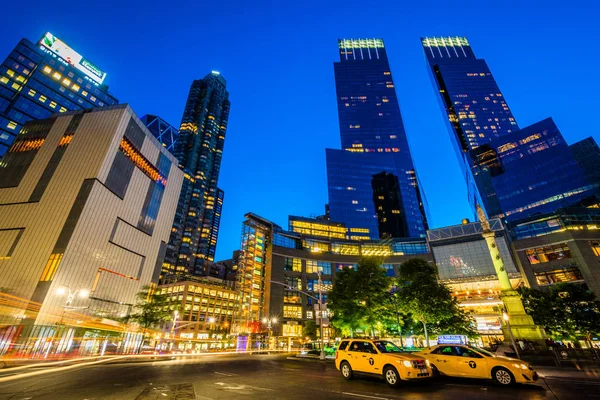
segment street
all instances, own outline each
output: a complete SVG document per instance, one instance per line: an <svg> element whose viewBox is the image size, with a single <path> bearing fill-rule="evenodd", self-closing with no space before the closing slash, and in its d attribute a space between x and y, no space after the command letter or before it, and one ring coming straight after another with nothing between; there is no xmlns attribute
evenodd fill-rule
<svg viewBox="0 0 600 400"><path fill-rule="evenodd" d="M200 400L223 399L391 399L518 399L600 399L600 378L575 372L571 375L560 372L558 376L543 378L534 385L522 385L511 387L500 387L487 381L447 379L415 383L408 382L397 389L390 388L382 381L372 378L360 378L350 381L343 380L333 364L306 360L292 360L283 355L225 355L158 361L117 362L83 367L36 376L18 379L0 384L0 399L21 400L54 399L68 400L73 399L81 400L118 399L145 400L196 399Z"/></svg>

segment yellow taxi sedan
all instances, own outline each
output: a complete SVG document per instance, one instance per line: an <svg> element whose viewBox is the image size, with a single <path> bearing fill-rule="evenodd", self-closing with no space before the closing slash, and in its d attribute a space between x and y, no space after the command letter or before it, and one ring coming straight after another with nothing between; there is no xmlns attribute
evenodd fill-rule
<svg viewBox="0 0 600 400"><path fill-rule="evenodd" d="M432 377L432 371L427 361L422 357L405 353L392 342L383 340L355 339L346 339L341 341L335 355L335 365L345 379L352 379L355 374L363 374L381 377L392 387L398 386L402 380L411 380L428 378Z"/></svg>
<svg viewBox="0 0 600 400"><path fill-rule="evenodd" d="M484 379L491 379L502 385L510 385L516 383L532 383L538 379L538 375L533 369L530 364L518 359L495 355L485 350L463 345L438 345L424 350L415 354L428 360L435 374L457 377Z"/></svg>

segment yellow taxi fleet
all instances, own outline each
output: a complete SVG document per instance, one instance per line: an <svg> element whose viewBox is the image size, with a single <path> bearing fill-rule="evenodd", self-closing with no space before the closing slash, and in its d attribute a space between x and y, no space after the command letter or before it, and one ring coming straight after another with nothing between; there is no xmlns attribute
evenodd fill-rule
<svg viewBox="0 0 600 400"><path fill-rule="evenodd" d="M428 378L432 376L432 371L427 360L423 357L405 353L392 342L383 340L353 339L346 339L341 341L336 353L335 365L345 379L352 379L355 374L362 374L375 375L383 378L392 387L398 386L402 380L412 380Z"/></svg>
<svg viewBox="0 0 600 400"><path fill-rule="evenodd" d="M434 375L438 374L457 377L484 379L491 379L503 385L509 385L515 383L530 383L537 380L538 376L529 363L513 358L498 356L484 350L464 345L438 345L414 354L427 360L431 366Z"/></svg>

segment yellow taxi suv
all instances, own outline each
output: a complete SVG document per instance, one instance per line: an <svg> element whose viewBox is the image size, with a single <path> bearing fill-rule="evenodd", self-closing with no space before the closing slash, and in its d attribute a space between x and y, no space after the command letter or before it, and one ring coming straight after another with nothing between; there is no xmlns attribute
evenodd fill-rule
<svg viewBox="0 0 600 400"><path fill-rule="evenodd" d="M357 339L344 339L340 344L335 354L335 365L345 379L352 379L355 374L363 374L381 377L392 387L396 387L404 380L412 380L430 378L433 374L428 362L422 357L405 353L392 342L381 340Z"/></svg>
<svg viewBox="0 0 600 400"><path fill-rule="evenodd" d="M456 377L483 379L491 379L502 385L510 385L516 383L532 383L538 379L538 375L528 363L518 359L495 355L485 350L464 345L438 345L424 350L415 354L428 360L435 375L444 375Z"/></svg>

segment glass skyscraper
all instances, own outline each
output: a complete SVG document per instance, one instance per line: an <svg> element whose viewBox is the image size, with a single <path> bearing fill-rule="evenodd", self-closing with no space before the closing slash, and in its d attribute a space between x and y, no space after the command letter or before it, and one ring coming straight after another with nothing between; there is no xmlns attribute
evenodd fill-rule
<svg viewBox="0 0 600 400"><path fill-rule="evenodd" d="M330 220L347 224L351 239L380 239L379 226L373 198L372 180L374 175L384 172L396 176L400 185L401 205L399 217L402 221L408 237L424 237L427 226L426 207L414 167L384 44L382 39L338 39L340 61L334 63L338 110L342 149L326 149Z"/></svg>
<svg viewBox="0 0 600 400"><path fill-rule="evenodd" d="M475 204L481 204L490 217L503 217L510 220L526 217L535 213L548 212L559 207L576 203L594 194L595 186L587 181L583 170L573 158L568 146L559 130L550 118L520 129L504 97L484 60L476 58L466 38L462 37L422 38L422 43L442 108L446 114L452 141L467 183L469 200L475 215Z"/></svg>
<svg viewBox="0 0 600 400"><path fill-rule="evenodd" d="M178 159L180 168L185 172L185 177L161 275L172 273L188 273L196 275L207 275L214 259L224 192L217 187L230 107L225 80L218 72L214 71L205 77L192 83L184 111L178 137L172 152Z"/></svg>
<svg viewBox="0 0 600 400"><path fill-rule="evenodd" d="M4 155L10 147L26 121L48 118L52 114L117 104L118 100L109 93L104 81L106 73L76 52L59 39L50 33L46 33L36 45L27 39L22 39L0 66L0 158Z"/></svg>

